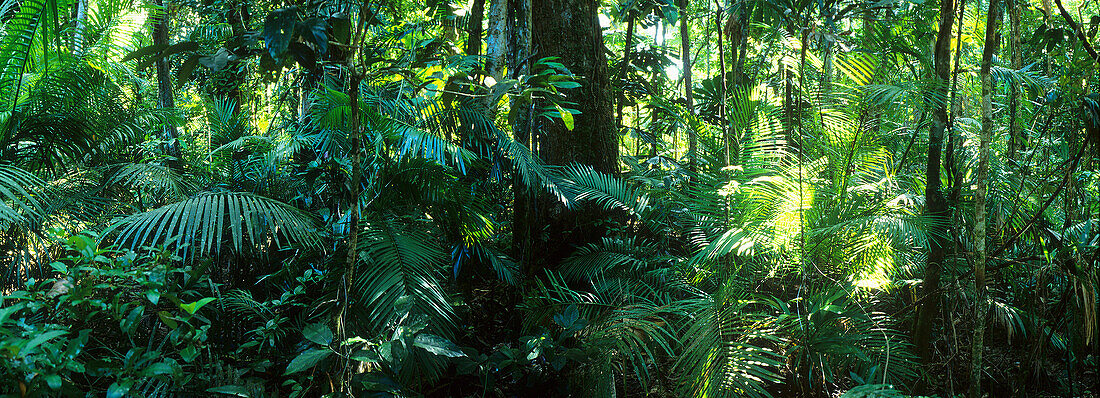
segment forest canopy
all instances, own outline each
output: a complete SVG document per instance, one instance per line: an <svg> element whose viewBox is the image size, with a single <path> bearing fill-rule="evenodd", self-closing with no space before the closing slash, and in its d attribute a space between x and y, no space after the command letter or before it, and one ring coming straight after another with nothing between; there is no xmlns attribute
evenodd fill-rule
<svg viewBox="0 0 1100 398"><path fill-rule="evenodd" d="M567 397L1093 397L1100 393L1100 90L1100 2L1085 0L173 0L0 0L0 395L15 397Z"/></svg>

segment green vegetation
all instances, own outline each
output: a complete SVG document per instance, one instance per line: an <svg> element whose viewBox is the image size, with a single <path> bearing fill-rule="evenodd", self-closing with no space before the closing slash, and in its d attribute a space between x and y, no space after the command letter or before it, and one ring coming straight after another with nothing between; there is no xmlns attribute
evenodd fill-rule
<svg viewBox="0 0 1100 398"><path fill-rule="evenodd" d="M23 397L364 397L908 397L1090 397L1100 393L1100 95L1099 2L1073 0L901 1L718 0L426 0L273 2L236 0L0 0L0 396Z"/></svg>

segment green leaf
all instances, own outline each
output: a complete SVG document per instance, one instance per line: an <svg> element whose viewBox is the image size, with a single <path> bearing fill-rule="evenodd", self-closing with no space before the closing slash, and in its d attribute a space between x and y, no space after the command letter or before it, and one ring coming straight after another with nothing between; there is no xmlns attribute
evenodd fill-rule
<svg viewBox="0 0 1100 398"><path fill-rule="evenodd" d="M312 349L305 351L300 354L289 363L284 374L287 375L299 372L314 367L320 362L333 354L331 350L326 348L327 349Z"/></svg>
<svg viewBox="0 0 1100 398"><path fill-rule="evenodd" d="M193 315L200 309L207 304L215 300L215 298L207 297L209 298L204 298L192 303L186 304L181 304L179 307L191 315Z"/></svg>
<svg viewBox="0 0 1100 398"><path fill-rule="evenodd" d="M436 355L444 356L453 358L466 356L453 342L442 337L430 334L418 334L414 340L413 345L424 349Z"/></svg>
<svg viewBox="0 0 1100 398"><path fill-rule="evenodd" d="M171 314L166 311L159 311L158 316L169 328L174 330L178 327L178 323Z"/></svg>
<svg viewBox="0 0 1100 398"><path fill-rule="evenodd" d="M297 19L298 10L296 6L283 9L280 9L272 12L266 17L262 35L266 46L271 57L278 60L286 50L291 41Z"/></svg>
<svg viewBox="0 0 1100 398"><path fill-rule="evenodd" d="M235 385L225 385L223 386L209 388L205 391L209 392L247 398L251 396L249 390L244 387Z"/></svg>
<svg viewBox="0 0 1100 398"><path fill-rule="evenodd" d="M158 362L152 364L145 368L144 372L147 376L164 375L170 375L175 374L176 370L170 363L164 362Z"/></svg>
<svg viewBox="0 0 1100 398"><path fill-rule="evenodd" d="M20 348L20 353L25 353L30 351L49 340L59 336L64 335L67 331L59 330L55 330L40 334L35 337L28 342L21 350Z"/></svg>
<svg viewBox="0 0 1100 398"><path fill-rule="evenodd" d="M296 26L299 36L314 44L322 55L327 52L327 44L328 40L327 33L327 23L324 19L317 17L312 17L301 22Z"/></svg>
<svg viewBox="0 0 1100 398"><path fill-rule="evenodd" d="M128 61L151 55L158 54L167 48L168 48L168 44L157 44L140 48L130 53L122 59L122 63Z"/></svg>
<svg viewBox="0 0 1100 398"><path fill-rule="evenodd" d="M160 293L159 291L154 289L150 289L145 292L145 295L148 300L154 305L158 304L160 297Z"/></svg>
<svg viewBox="0 0 1100 398"><path fill-rule="evenodd" d="M318 323L313 323L305 326L303 330L303 336L308 340L320 345L327 346L331 344L333 337L333 332L325 325Z"/></svg>
<svg viewBox="0 0 1100 398"><path fill-rule="evenodd" d="M108 389L107 394L108 398L124 398L131 388L133 384L133 380L125 380L120 383L116 382L111 384Z"/></svg>
<svg viewBox="0 0 1100 398"><path fill-rule="evenodd" d="M194 345L189 345L185 347L180 351L181 358L186 362L190 363L199 355L199 351Z"/></svg>
<svg viewBox="0 0 1100 398"><path fill-rule="evenodd" d="M60 375L54 374L48 375L43 375L48 387L53 390L57 390L61 387L62 381Z"/></svg>
<svg viewBox="0 0 1100 398"><path fill-rule="evenodd" d="M571 131L574 129L574 119L572 114L564 109L555 103L555 107L559 112L562 120L568 130Z"/></svg>

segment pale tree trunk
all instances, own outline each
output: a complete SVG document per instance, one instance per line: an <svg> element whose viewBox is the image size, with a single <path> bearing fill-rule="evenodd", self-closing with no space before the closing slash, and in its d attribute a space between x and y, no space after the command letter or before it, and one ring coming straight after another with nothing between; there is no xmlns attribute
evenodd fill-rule
<svg viewBox="0 0 1100 398"><path fill-rule="evenodd" d="M689 0L679 0L680 16L681 52L684 80L686 108L689 113L694 115L692 72L690 36ZM693 129L687 126L687 132L689 141L688 154L688 170L692 172L696 171L697 145L697 138Z"/></svg>
<svg viewBox="0 0 1100 398"><path fill-rule="evenodd" d="M971 370L969 392L969 398L981 398L981 371L983 364L983 347L987 309L986 302L985 269L987 260L986 243L986 211L988 188L987 180L989 171L990 143L993 129L992 104L993 89L991 75L991 61L998 49L1000 40L998 29L1001 18L1001 11L997 0L990 0L987 16L987 28L980 72L982 96L982 123L979 152L979 164L976 177L977 187L975 198L974 234L973 239L976 258L974 265L974 326L971 350Z"/></svg>
<svg viewBox="0 0 1100 398"><path fill-rule="evenodd" d="M719 0L715 0L717 8L715 19L715 26L717 30L719 57L719 73L721 92L719 103L719 118L722 124L722 139L724 150L724 163L727 167L731 162L731 139L729 129L729 121L727 116L726 101L728 90L726 75L724 36L722 20L723 20L723 9Z"/></svg>
<svg viewBox="0 0 1100 398"><path fill-rule="evenodd" d="M507 65L508 45L508 18L509 4L508 0L491 0L488 15L488 31L486 39L486 45L487 57L485 70L487 75L497 82L503 81L504 72ZM490 102L498 97L492 95L485 97L487 109L495 109L496 104Z"/></svg>
<svg viewBox="0 0 1100 398"><path fill-rule="evenodd" d="M76 58L81 58L84 52L84 39L85 25L87 14L87 0L77 0L76 8L76 15L74 19L73 48L73 53Z"/></svg>

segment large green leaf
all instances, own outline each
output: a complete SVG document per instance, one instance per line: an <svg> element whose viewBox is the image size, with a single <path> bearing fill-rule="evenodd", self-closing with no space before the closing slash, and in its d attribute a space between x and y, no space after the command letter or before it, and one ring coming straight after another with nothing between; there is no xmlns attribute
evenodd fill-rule
<svg viewBox="0 0 1100 398"><path fill-rule="evenodd" d="M306 370L315 366L323 360L333 355L333 352L329 349L326 348L322 349L311 349L303 352L296 357L289 363L285 372L286 375L297 373Z"/></svg>
<svg viewBox="0 0 1100 398"><path fill-rule="evenodd" d="M219 193L205 193L149 211L125 217L112 224L105 235L117 232L115 240L134 248L149 245L167 245L190 255L206 255L220 252L222 248L229 248L238 253L269 243L279 246L285 246L292 243L303 246L316 246L319 242L320 236L314 220L308 215L293 207L272 199L246 193L223 192Z"/></svg>

